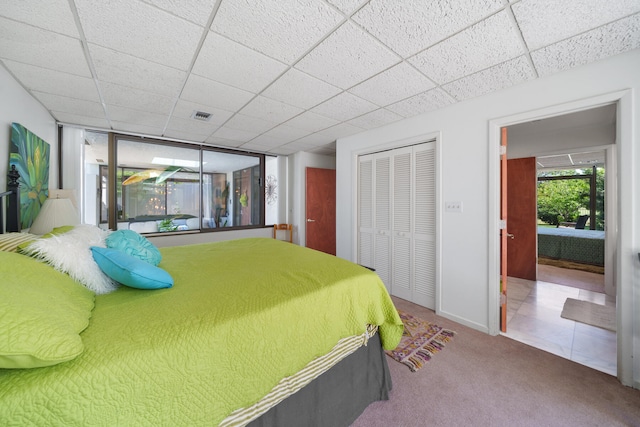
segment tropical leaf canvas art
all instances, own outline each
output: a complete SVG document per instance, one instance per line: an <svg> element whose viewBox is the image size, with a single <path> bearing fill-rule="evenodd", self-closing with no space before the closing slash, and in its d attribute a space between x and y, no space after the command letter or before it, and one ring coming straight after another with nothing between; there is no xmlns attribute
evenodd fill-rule
<svg viewBox="0 0 640 427"><path fill-rule="evenodd" d="M42 205L48 196L49 164L50 148L49 144L18 123L12 123L11 140L9 158L9 170L13 164L20 174L19 182L20 188L21 225L23 229L29 228L40 211Z"/></svg>

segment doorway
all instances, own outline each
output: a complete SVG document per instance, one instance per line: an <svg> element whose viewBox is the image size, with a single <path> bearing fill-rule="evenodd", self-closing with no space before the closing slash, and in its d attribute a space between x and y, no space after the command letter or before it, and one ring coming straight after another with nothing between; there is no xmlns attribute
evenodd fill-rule
<svg viewBox="0 0 640 427"><path fill-rule="evenodd" d="M609 256L606 260L609 268L609 278L614 295L609 296L572 286L572 282L589 281L583 277L572 275L570 270L559 269L548 273L544 281L537 275L541 272L534 257L529 264L535 265L534 276L524 278L510 277L507 297L508 313L508 322L512 322L513 328L509 328L505 335L613 375L617 375L616 358L617 342L615 333L561 318L562 306L567 298L583 299L603 305L608 304L615 304L615 289L612 271L613 259L610 248L616 248L616 233L608 233L607 242ZM535 158L536 149L549 150L543 141L554 137L545 126L551 123L556 127L553 131L567 141L582 140L583 145L570 147L577 152L585 152L592 146L584 136L588 132L602 138L596 143L599 147L617 142L616 131L618 124L616 120L617 103L611 103L584 109L579 112L564 114L560 111L555 115L542 119L519 121L513 125L507 126L510 130L519 126L530 130L539 128L534 141L530 140L518 146L510 136L508 153L512 155L511 148L515 148L516 156ZM610 210L606 213L615 220L618 203L615 194L615 183L617 179L615 164L615 150L612 145L607 152L609 164L613 164L609 173L607 191L611 191ZM600 133L594 131L594 126L599 124L591 119L596 115L605 113L611 116L600 124L605 131ZM598 353L600 357L606 352L604 360L591 361L584 355ZM560 157L562 146L555 140L551 144L555 149L552 153ZM576 126L576 120L582 118L585 122L586 130ZM564 119L569 124L557 127ZM586 336L591 336L591 344L587 344ZM593 348L607 349L594 353ZM571 133L580 137L568 137ZM508 223L508 232L512 232ZM510 172L507 176L512 179Z"/></svg>

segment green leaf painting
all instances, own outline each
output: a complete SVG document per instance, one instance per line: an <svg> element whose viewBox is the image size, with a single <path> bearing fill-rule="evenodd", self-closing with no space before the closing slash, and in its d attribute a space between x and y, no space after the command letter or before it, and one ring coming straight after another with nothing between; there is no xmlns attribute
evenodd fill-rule
<svg viewBox="0 0 640 427"><path fill-rule="evenodd" d="M42 205L48 196L49 164L50 149L49 144L18 123L12 123L11 141L9 163L9 170L13 164L20 174L19 182L20 188L21 224L23 229L29 228L40 211Z"/></svg>

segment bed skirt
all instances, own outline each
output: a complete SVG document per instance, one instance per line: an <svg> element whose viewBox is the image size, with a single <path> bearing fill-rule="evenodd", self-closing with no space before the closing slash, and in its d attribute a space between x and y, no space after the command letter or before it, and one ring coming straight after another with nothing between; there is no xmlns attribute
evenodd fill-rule
<svg viewBox="0 0 640 427"><path fill-rule="evenodd" d="M368 343L340 361L328 371L316 378L303 388L247 425L255 427L294 426L318 427L331 426L350 426L371 402L382 400L388 400L392 382L385 354L382 348L379 334L375 334Z"/></svg>

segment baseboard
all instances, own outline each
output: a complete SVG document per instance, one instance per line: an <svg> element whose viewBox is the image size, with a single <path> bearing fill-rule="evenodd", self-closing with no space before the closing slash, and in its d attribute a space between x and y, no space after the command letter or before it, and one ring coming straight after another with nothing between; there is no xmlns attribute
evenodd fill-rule
<svg viewBox="0 0 640 427"><path fill-rule="evenodd" d="M484 333L489 334L489 330L487 325L483 325L458 316L452 314L445 311L436 311L437 315L444 317L450 320L463 325Z"/></svg>

